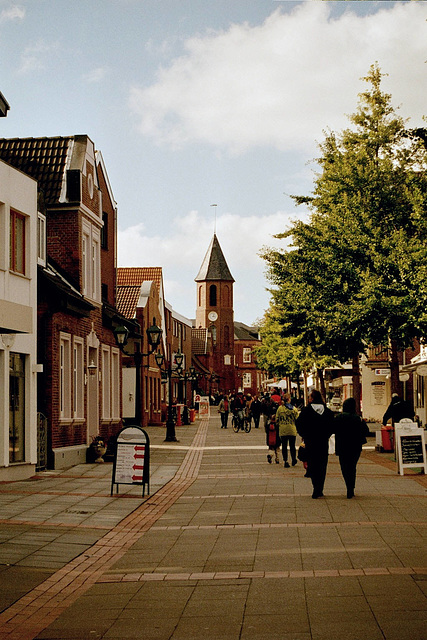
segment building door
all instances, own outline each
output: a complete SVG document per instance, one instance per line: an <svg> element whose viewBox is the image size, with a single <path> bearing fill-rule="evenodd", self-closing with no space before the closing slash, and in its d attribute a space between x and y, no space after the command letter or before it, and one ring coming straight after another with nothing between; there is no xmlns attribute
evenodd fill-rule
<svg viewBox="0 0 427 640"><path fill-rule="evenodd" d="M9 463L23 462L25 459L25 355L11 352L9 356L9 404L10 408L9 419Z"/></svg>

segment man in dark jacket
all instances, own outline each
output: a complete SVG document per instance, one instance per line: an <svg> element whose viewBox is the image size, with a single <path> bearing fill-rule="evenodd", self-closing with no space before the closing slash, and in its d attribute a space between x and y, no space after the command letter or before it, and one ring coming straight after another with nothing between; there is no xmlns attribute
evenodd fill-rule
<svg viewBox="0 0 427 640"><path fill-rule="evenodd" d="M356 478L356 468L362 449L362 445L366 443L366 439L369 432L367 424L361 417L356 414L356 403L354 398L350 397L343 402L343 412L339 414L335 417L335 441L336 453L339 458L342 473L347 489L347 498L353 498Z"/></svg>
<svg viewBox="0 0 427 640"><path fill-rule="evenodd" d="M383 425L386 425L389 419L391 418L393 427L397 421L398 422L404 418L414 419L414 410L412 406L409 402L404 400L396 393L394 393L390 404L387 409L383 417Z"/></svg>
<svg viewBox="0 0 427 640"><path fill-rule="evenodd" d="M328 461L328 451L329 439L334 430L333 422L334 418L333 412L325 406L319 391L313 390L310 394L308 400L308 405L303 408L296 421L296 426L298 434L303 438L306 450L308 467L307 472L312 481L313 489L312 498L316 499L323 496L323 491Z"/></svg>

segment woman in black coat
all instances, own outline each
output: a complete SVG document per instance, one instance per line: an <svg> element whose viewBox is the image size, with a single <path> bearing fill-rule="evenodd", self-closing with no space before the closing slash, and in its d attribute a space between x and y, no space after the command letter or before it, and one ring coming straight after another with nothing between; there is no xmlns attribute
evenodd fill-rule
<svg viewBox="0 0 427 640"><path fill-rule="evenodd" d="M366 436L370 433L365 421L356 414L356 403L354 398L347 398L343 404L343 412L335 417L335 444L336 454L338 455L342 473L347 489L347 498L351 499L354 495L356 476L356 469L362 448L362 445L366 443Z"/></svg>
<svg viewBox="0 0 427 640"><path fill-rule="evenodd" d="M312 481L313 489L312 498L316 499L323 496L323 491L328 461L328 451L329 439L334 430L334 413L326 407L319 391L313 390L310 394L308 400L308 405L303 408L296 421L296 426L298 434L303 438L305 445L308 465L307 472Z"/></svg>

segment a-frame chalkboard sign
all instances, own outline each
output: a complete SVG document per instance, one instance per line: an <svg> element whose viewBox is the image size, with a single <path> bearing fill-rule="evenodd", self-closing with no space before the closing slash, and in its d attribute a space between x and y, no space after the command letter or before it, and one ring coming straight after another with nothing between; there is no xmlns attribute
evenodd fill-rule
<svg viewBox="0 0 427 640"><path fill-rule="evenodd" d="M113 488L116 484L116 491L118 494L118 485L122 484L143 485L143 498L145 494L145 487L147 484L147 492L149 496L149 472L150 452L149 437L145 430L138 426L127 426L121 430L117 436L116 447L113 466L111 489L111 495L113 495Z"/></svg>
<svg viewBox="0 0 427 640"><path fill-rule="evenodd" d="M425 474L427 472L426 446L424 429L419 428L417 424L410 421L407 422L403 420L395 425L396 448L398 464L398 470L402 476L405 468L422 468Z"/></svg>

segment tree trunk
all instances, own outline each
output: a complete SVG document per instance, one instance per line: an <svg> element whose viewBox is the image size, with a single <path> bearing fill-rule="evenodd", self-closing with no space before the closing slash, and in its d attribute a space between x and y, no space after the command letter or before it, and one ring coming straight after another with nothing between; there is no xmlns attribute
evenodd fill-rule
<svg viewBox="0 0 427 640"><path fill-rule="evenodd" d="M326 401L326 391L323 371L324 370L319 368L318 370L317 368L317 373L320 385L320 392L325 403Z"/></svg>
<svg viewBox="0 0 427 640"><path fill-rule="evenodd" d="M399 377L399 371L398 350L396 341L391 339L390 342L390 348L389 361L390 367L391 389L391 394L396 393L401 397L402 391L402 386Z"/></svg>
<svg viewBox="0 0 427 640"><path fill-rule="evenodd" d="M358 415L361 415L361 391L360 368L360 358L359 354L353 355L352 366L352 374L353 392L353 396L356 403L356 411Z"/></svg>

